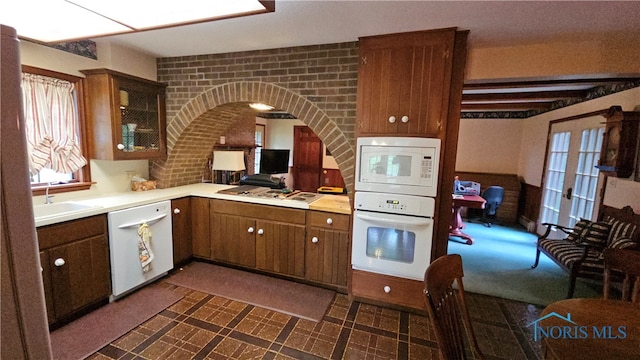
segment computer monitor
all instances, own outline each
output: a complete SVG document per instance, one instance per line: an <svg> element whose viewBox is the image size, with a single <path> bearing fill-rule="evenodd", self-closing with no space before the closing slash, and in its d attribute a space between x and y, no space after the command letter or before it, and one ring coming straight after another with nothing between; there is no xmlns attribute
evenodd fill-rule
<svg viewBox="0 0 640 360"><path fill-rule="evenodd" d="M290 150L286 149L261 149L261 155L259 173L262 174L277 174L288 173L289 167L289 156Z"/></svg>

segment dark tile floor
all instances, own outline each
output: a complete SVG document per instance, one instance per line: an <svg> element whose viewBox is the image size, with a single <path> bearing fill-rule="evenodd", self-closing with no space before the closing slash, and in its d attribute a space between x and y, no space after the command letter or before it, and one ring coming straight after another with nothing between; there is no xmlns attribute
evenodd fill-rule
<svg viewBox="0 0 640 360"><path fill-rule="evenodd" d="M162 285L184 294L184 298L88 358L93 360L108 359L422 359L438 359L437 346L427 316L356 302L350 302L345 294L337 294L322 322L318 323L215 296L161 282ZM541 359L539 344L533 342L530 330L526 325L537 319L542 309L531 305L487 296L468 293L467 300L476 333L482 350L489 359Z"/></svg>

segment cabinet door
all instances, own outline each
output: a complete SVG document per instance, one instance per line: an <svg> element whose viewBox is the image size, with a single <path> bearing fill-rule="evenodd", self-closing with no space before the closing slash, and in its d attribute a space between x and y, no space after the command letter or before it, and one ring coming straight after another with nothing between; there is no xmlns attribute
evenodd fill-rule
<svg viewBox="0 0 640 360"><path fill-rule="evenodd" d="M197 197L193 197L190 202L191 212L192 250L193 256L206 259L211 259L210 210L210 199Z"/></svg>
<svg viewBox="0 0 640 360"><path fill-rule="evenodd" d="M106 236L98 236L48 249L48 263L51 273L51 289L53 310L56 319L60 319L69 314L90 304L109 296L110 292L110 283L108 251L108 242Z"/></svg>
<svg viewBox="0 0 640 360"><path fill-rule="evenodd" d="M48 323L51 324L56 320L54 311L52 290L51 283L51 270L49 258L49 255L47 251L40 251L40 259L42 271L43 286L44 290L45 301L47 313Z"/></svg>
<svg viewBox="0 0 640 360"><path fill-rule="evenodd" d="M305 251L305 279L343 287L347 286L347 277L349 265L349 237L348 232L328 230L320 228L312 227L308 233Z"/></svg>
<svg viewBox="0 0 640 360"><path fill-rule="evenodd" d="M114 77L115 81L114 91L116 91L114 104L118 107L114 111L114 144L122 144L123 149L117 153L119 158L144 158L148 159L163 158L166 154L164 140L166 138L165 131L166 122L164 118L164 88L141 83L127 78Z"/></svg>
<svg viewBox="0 0 640 360"><path fill-rule="evenodd" d="M231 263L247 267L254 268L256 263L256 246L255 241L256 223L253 219L244 217L227 215L216 213L211 213L211 232L212 254L213 259Z"/></svg>
<svg viewBox="0 0 640 360"><path fill-rule="evenodd" d="M192 218L191 213L191 205L189 196L184 198L171 200L172 208L172 228L174 265L187 261L192 255L192 226L191 222Z"/></svg>
<svg viewBox="0 0 640 360"><path fill-rule="evenodd" d="M305 227L302 225L292 225L284 223L265 221L256 221L256 267L259 269L289 275L300 277L304 277L304 263Z"/></svg>
<svg viewBox="0 0 640 360"><path fill-rule="evenodd" d="M357 112L357 136L387 134L436 136L440 134L447 116L452 60L452 53L455 36L455 29L449 29L442 31L433 31L362 38L360 44L360 65L358 79Z"/></svg>

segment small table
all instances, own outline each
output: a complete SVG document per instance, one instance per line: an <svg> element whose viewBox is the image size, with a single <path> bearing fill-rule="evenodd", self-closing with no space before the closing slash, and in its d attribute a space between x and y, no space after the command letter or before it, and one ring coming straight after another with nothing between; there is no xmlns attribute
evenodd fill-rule
<svg viewBox="0 0 640 360"><path fill-rule="evenodd" d="M564 336L543 336L539 331L536 335L543 341L546 358L551 359L640 359L640 305L616 300L575 298L563 300L548 305L544 310L534 326L538 326L544 329L555 327L551 334L559 334L559 329L564 328L573 331L577 330L578 338L568 338ZM564 318L570 317L570 322Z"/></svg>
<svg viewBox="0 0 640 360"><path fill-rule="evenodd" d="M485 199L477 195L453 195L453 202L449 228L449 236L460 237L466 240L466 243L470 245L474 243L473 238L461 231L464 226L460 212L462 207L475 208L483 209L486 203Z"/></svg>

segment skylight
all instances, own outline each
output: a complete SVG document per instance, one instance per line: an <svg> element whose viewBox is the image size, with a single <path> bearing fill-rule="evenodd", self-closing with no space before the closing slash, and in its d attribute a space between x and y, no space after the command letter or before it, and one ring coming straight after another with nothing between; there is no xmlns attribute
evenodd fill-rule
<svg viewBox="0 0 640 360"><path fill-rule="evenodd" d="M233 17L250 15L274 11L276 1L244 0L218 0L212 1L190 0L171 1L167 0L110 0L106 1L86 0L21 0L5 3L0 14L0 23L15 28L19 36L46 43L50 43L93 38L108 35L170 27Z"/></svg>

